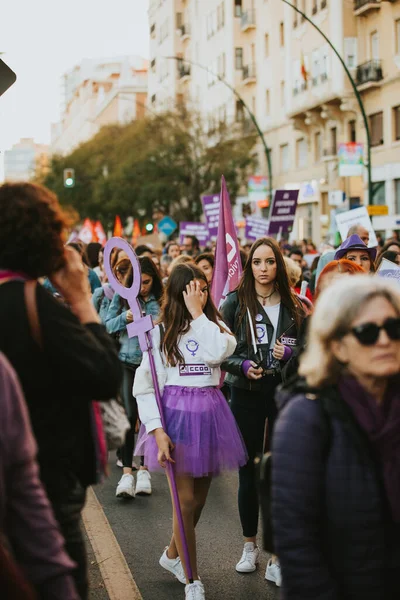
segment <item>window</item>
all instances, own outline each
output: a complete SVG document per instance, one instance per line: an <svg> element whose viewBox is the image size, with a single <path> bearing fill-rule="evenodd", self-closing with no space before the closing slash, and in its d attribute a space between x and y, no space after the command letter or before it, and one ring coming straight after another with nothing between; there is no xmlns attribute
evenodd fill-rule
<svg viewBox="0 0 400 600"><path fill-rule="evenodd" d="M266 90L265 97L265 101L266 115L269 116L270 114L270 91L268 90Z"/></svg>
<svg viewBox="0 0 400 600"><path fill-rule="evenodd" d="M312 9L312 15L315 15L318 11L318 5L317 0L313 0Z"/></svg>
<svg viewBox="0 0 400 600"><path fill-rule="evenodd" d="M176 13L176 28L179 29L180 29L183 24L183 16L181 12L177 12L179 13Z"/></svg>
<svg viewBox="0 0 400 600"><path fill-rule="evenodd" d="M379 35L377 31L375 31L370 34L370 55L372 60L379 60Z"/></svg>
<svg viewBox="0 0 400 600"><path fill-rule="evenodd" d="M281 105L283 107L285 107L285 81L281 81L280 87Z"/></svg>
<svg viewBox="0 0 400 600"><path fill-rule="evenodd" d="M218 75L223 78L225 77L226 57L225 53L224 53L219 56L217 61L218 69Z"/></svg>
<svg viewBox="0 0 400 600"><path fill-rule="evenodd" d="M284 23L282 22L280 22L280 46L283 47L284 47L285 43L284 28Z"/></svg>
<svg viewBox="0 0 400 600"><path fill-rule="evenodd" d="M400 179L396 179L394 182L395 188L395 208L396 214L400 214Z"/></svg>
<svg viewBox="0 0 400 600"><path fill-rule="evenodd" d="M256 99L254 95L252 98L252 111L254 115L256 112Z"/></svg>
<svg viewBox="0 0 400 600"><path fill-rule="evenodd" d="M297 11L294 11L293 18L293 28L296 28L298 23L298 15ZM292 0L292 3L295 8L297 8L297 4L298 4L297 0Z"/></svg>
<svg viewBox="0 0 400 600"><path fill-rule="evenodd" d="M156 60L155 58L151 60L150 67L152 72L155 73L156 71Z"/></svg>
<svg viewBox="0 0 400 600"><path fill-rule="evenodd" d="M350 69L353 69L357 67L357 61L358 63L357 54L357 38L353 37L344 38L344 58L346 66Z"/></svg>
<svg viewBox="0 0 400 600"><path fill-rule="evenodd" d="M315 161L319 163L322 159L323 154L322 141L322 137L321 132L316 132L314 138L314 143Z"/></svg>
<svg viewBox="0 0 400 600"><path fill-rule="evenodd" d="M311 65L312 73L312 85L317 87L318 83L318 78L320 74L320 53L318 49L312 52L312 67Z"/></svg>
<svg viewBox="0 0 400 600"><path fill-rule="evenodd" d="M156 94L153 94L151 97L151 102L153 105L156 101Z"/></svg>
<svg viewBox="0 0 400 600"><path fill-rule="evenodd" d="M222 2L217 8L217 28L218 30L224 27L225 21L225 13L224 2Z"/></svg>
<svg viewBox="0 0 400 600"><path fill-rule="evenodd" d="M280 168L282 173L288 172L289 170L289 144L285 144L280 146Z"/></svg>
<svg viewBox="0 0 400 600"><path fill-rule="evenodd" d="M356 143L356 120L350 120L348 124L348 131L349 129L348 137L349 141L354 143L355 141Z"/></svg>
<svg viewBox="0 0 400 600"><path fill-rule="evenodd" d="M333 156L337 154L337 127L332 127L330 130L330 151L329 149L330 155L332 155Z"/></svg>
<svg viewBox="0 0 400 600"><path fill-rule="evenodd" d="M264 42L265 50L265 57L269 57L270 52L269 41L269 34L265 34Z"/></svg>
<svg viewBox="0 0 400 600"><path fill-rule="evenodd" d="M296 141L296 164L297 168L305 168L307 165L307 157L308 151L306 139L302 138Z"/></svg>
<svg viewBox="0 0 400 600"><path fill-rule="evenodd" d="M400 106L398 106L393 108L393 113L394 133L394 140L396 141L400 141Z"/></svg>
<svg viewBox="0 0 400 600"><path fill-rule="evenodd" d="M236 121L240 121L239 122L244 120L244 108L243 104L240 100L236 100Z"/></svg>
<svg viewBox="0 0 400 600"><path fill-rule="evenodd" d="M384 180L379 182L374 182L372 192L373 192L371 204L376 206L377 205L381 206L386 204L386 189Z"/></svg>
<svg viewBox="0 0 400 600"><path fill-rule="evenodd" d="M242 13L242 0L234 0L234 13L235 17L241 17Z"/></svg>
<svg viewBox="0 0 400 600"><path fill-rule="evenodd" d="M235 68L238 70L242 70L243 66L243 48L235 48Z"/></svg>
<svg viewBox="0 0 400 600"><path fill-rule="evenodd" d="M396 54L400 54L400 19L397 19L395 22L395 29L396 47Z"/></svg>
<svg viewBox="0 0 400 600"><path fill-rule="evenodd" d="M384 143L383 134L383 112L379 112L369 116L370 124L371 146L373 147L381 145Z"/></svg>

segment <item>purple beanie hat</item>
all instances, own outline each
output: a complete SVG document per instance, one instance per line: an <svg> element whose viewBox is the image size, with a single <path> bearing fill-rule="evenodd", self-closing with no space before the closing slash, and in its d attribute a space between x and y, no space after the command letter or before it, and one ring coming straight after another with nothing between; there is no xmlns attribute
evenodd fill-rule
<svg viewBox="0 0 400 600"><path fill-rule="evenodd" d="M372 262L374 262L376 258L377 250L376 248L370 248L366 246L366 245L356 233L345 240L337 250L334 257L334 260L341 260L351 250L361 250L366 251L369 255Z"/></svg>

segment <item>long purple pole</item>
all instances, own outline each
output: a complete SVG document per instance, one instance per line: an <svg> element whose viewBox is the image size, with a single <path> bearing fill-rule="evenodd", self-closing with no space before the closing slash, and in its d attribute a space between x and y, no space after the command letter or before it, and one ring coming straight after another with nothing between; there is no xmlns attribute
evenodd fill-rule
<svg viewBox="0 0 400 600"><path fill-rule="evenodd" d="M140 292L141 280L140 262L129 243L121 238L113 237L107 243L104 250L104 264L108 279L115 292L127 300L133 315L133 322L127 325L128 337L138 337L142 352L148 352L151 371L157 404L163 429L167 433L162 401L151 341L150 332L155 327L151 315L143 316L138 297ZM190 558L188 545L184 527L183 519L176 482L175 472L173 464L167 462L166 470L169 478L174 507L176 514L183 550L186 569L189 582L193 583L193 573ZM111 252L115 248L120 248L127 254L132 264L133 272L133 282L131 288L126 288L116 278L111 268L110 261Z"/></svg>

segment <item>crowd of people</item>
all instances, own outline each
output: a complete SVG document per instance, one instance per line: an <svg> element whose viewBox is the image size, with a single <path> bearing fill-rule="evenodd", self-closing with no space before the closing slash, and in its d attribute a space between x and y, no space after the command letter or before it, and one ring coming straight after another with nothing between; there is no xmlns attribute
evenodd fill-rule
<svg viewBox="0 0 400 600"><path fill-rule="evenodd" d="M143 314L153 316L152 344L165 421L162 426L148 351L142 353L138 339L128 335L127 326L134 318L130 306L108 283L101 244L66 243L67 222L54 195L38 185L20 183L0 186L0 397L2 420L0 452L0 589L12 590L7 598L87 599L86 555L79 523L88 485L99 483L108 471L99 403L119 397L131 426L115 458L122 471L116 490L116 502L152 493L152 473L173 464L189 554L191 578L174 509L172 537L161 555L160 565L185 585L186 600L203 600L206 592L198 571L195 533L213 478L230 469L239 471L238 512L243 534L243 548L237 559L237 573L256 572L261 550L258 543L260 503L256 457L272 451L271 519L264 518L261 528L271 528L275 545L264 578L281 588L284 600L395 600L400 594L397 572L400 565L400 289L376 273L383 259L400 264L400 242L395 237L370 249L368 230L356 224L339 247L325 246L319 251L309 239L294 243L264 237L240 249L243 273L238 288L228 295L218 310L212 299L211 286L215 273L214 246L201 249L195 235L169 241L162 250L143 245L134 248L141 266L140 306ZM114 249L109 260L112 271L120 283L130 288L134 276L131 261L122 249Z"/></svg>

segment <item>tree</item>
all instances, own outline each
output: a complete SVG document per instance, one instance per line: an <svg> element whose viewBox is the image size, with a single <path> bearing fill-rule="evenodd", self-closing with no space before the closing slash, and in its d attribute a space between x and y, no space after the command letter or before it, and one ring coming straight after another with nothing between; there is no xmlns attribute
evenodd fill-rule
<svg viewBox="0 0 400 600"><path fill-rule="evenodd" d="M117 125L104 127L94 138L81 145L67 157L53 156L49 171L42 182L56 192L62 204L72 205L83 217L100 219L109 227L117 213L123 218L140 214L145 218L150 218L154 207L158 206L177 220L199 220L202 211L201 194L219 192L221 175L225 175L231 196L234 200L250 174L254 172L257 161L255 150L256 135L239 135L239 131L221 124L206 132L203 122L197 114L170 112L145 118L123 126ZM76 186L66 190L63 185L63 168L75 168Z"/></svg>

